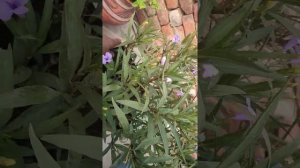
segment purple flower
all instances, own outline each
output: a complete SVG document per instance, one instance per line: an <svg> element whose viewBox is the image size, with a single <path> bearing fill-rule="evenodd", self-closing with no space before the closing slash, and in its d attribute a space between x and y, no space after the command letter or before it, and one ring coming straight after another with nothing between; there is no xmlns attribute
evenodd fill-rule
<svg viewBox="0 0 300 168"><path fill-rule="evenodd" d="M110 52L106 52L103 56L102 58L102 62L103 64L107 64L111 62L112 62L112 54Z"/></svg>
<svg viewBox="0 0 300 168"><path fill-rule="evenodd" d="M283 168L282 164L278 163L271 168Z"/></svg>
<svg viewBox="0 0 300 168"><path fill-rule="evenodd" d="M179 97L183 96L184 94L181 90L177 90L179 91L176 91L176 95Z"/></svg>
<svg viewBox="0 0 300 168"><path fill-rule="evenodd" d="M195 75L197 74L197 69L195 68L193 69L192 70L192 74Z"/></svg>
<svg viewBox="0 0 300 168"><path fill-rule="evenodd" d="M238 121L250 121L251 120L250 117L244 114L240 113L237 114L233 117L231 118Z"/></svg>
<svg viewBox="0 0 300 168"><path fill-rule="evenodd" d="M29 0L0 0L0 20L5 21L6 21L10 20L14 13L15 15L21 16L27 13L28 12L28 8L26 7L25 6L28 1Z"/></svg>
<svg viewBox="0 0 300 168"><path fill-rule="evenodd" d="M164 65L166 61L166 56L163 56L161 59L161 65Z"/></svg>
<svg viewBox="0 0 300 168"><path fill-rule="evenodd" d="M296 54L300 53L300 39L298 37L294 36L293 36L284 47L284 52L290 51L292 54ZM300 62L300 58L295 58L293 59L292 59L288 62L291 64L299 64Z"/></svg>
<svg viewBox="0 0 300 168"><path fill-rule="evenodd" d="M203 78L207 78L215 76L219 73L218 69L217 69L211 64L204 64L202 65L204 70L203 75L202 73Z"/></svg>
<svg viewBox="0 0 300 168"><path fill-rule="evenodd" d="M180 36L176 34L173 38L172 41L174 43L179 43L180 41Z"/></svg>
<svg viewBox="0 0 300 168"><path fill-rule="evenodd" d="M300 52L300 48L299 47L300 43L300 39L298 37L294 36L293 36L284 47L284 52L291 51L292 53L296 53Z"/></svg>
<svg viewBox="0 0 300 168"><path fill-rule="evenodd" d="M300 62L300 58L295 58L291 60L290 59L289 63L294 64L299 64Z"/></svg>

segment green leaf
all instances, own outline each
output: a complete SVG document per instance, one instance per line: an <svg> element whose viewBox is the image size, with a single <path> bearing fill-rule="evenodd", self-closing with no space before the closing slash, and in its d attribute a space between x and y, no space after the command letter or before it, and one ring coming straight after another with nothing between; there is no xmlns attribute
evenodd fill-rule
<svg viewBox="0 0 300 168"><path fill-rule="evenodd" d="M166 104L168 93L166 83L167 82L163 81L162 86L162 96L157 106L158 107L162 107L162 104L163 106L165 102Z"/></svg>
<svg viewBox="0 0 300 168"><path fill-rule="evenodd" d="M83 53L83 45L84 37L82 36L84 31L82 23L81 15L82 13L82 7L78 5L82 4L82 0L75 4L72 0L67 0L65 1L64 2L64 10L63 17L62 32L63 30L62 36L62 40L64 40L65 44L67 44L65 49L61 53L59 57L60 58L59 63L59 76L64 79L65 83L67 84L71 79L75 73L80 64Z"/></svg>
<svg viewBox="0 0 300 168"><path fill-rule="evenodd" d="M19 88L15 89L15 90L7 92L0 94L0 108L10 108L21 107L30 105L39 104L45 103L60 95L60 93L48 87L44 86L40 86L36 85L37 86L26 86Z"/></svg>
<svg viewBox="0 0 300 168"><path fill-rule="evenodd" d="M21 83L25 81L30 78L30 77L32 74L32 72L30 68L23 66L19 66L21 67L17 67L15 70L14 75L14 83L17 84Z"/></svg>
<svg viewBox="0 0 300 168"><path fill-rule="evenodd" d="M148 128L147 137L150 138L151 138L155 136L155 132L154 119L153 118L149 113L148 117L148 121L147 130Z"/></svg>
<svg viewBox="0 0 300 168"><path fill-rule="evenodd" d="M267 146L268 155L268 159L266 167L269 168L270 168L271 164L272 154L272 149L271 142L267 131L265 128L262 130L262 134L264 141L265 139L266 148Z"/></svg>
<svg viewBox="0 0 300 168"><path fill-rule="evenodd" d="M207 36L207 39L205 43L207 48L210 48L217 45L229 36L231 36L235 29L239 28L238 27L245 19L248 15L250 11L251 7L251 3L245 3L245 5L236 12L230 16L227 17L223 19L211 30Z"/></svg>
<svg viewBox="0 0 300 168"><path fill-rule="evenodd" d="M113 98L112 97L112 101L117 117L120 122L121 127L126 131L130 130L129 129L129 123L124 112L123 112L115 102Z"/></svg>
<svg viewBox="0 0 300 168"><path fill-rule="evenodd" d="M129 76L130 66L129 68L130 53L129 51L126 55L124 52L122 64L123 71L122 69L123 74L122 75L122 79L123 83L126 83L127 79Z"/></svg>
<svg viewBox="0 0 300 168"><path fill-rule="evenodd" d="M294 27L293 21L290 20L274 13L267 13L271 16L277 20L284 26L293 34L299 37L300 37L300 33L298 28Z"/></svg>
<svg viewBox="0 0 300 168"><path fill-rule="evenodd" d="M179 110L178 109L164 108L159 108L159 113L163 115L170 114L174 115L178 115L179 114Z"/></svg>
<svg viewBox="0 0 300 168"><path fill-rule="evenodd" d="M29 108L24 111L18 116L11 121L9 123L5 128L5 133L6 131L8 132L19 129L19 128L23 127L27 129L28 123L33 123L31 124L35 125L44 121L57 114L58 114L66 108L66 105L64 101L63 97L58 97L44 104L35 105Z"/></svg>
<svg viewBox="0 0 300 168"><path fill-rule="evenodd" d="M64 45L63 40L59 39L61 40L56 40L44 45L44 46L41 47L38 51L39 54L44 54L59 53L61 51L65 44Z"/></svg>
<svg viewBox="0 0 300 168"><path fill-rule="evenodd" d="M160 138L158 137L150 137L152 138L147 138L141 141L139 145L134 149L137 150L138 150L142 148L146 149L147 148L151 145L154 145L160 142Z"/></svg>
<svg viewBox="0 0 300 168"><path fill-rule="evenodd" d="M14 67L13 61L12 50L10 46L8 50L4 50L0 49L0 80L1 78L0 87L0 95L3 93L13 90L14 84L14 79L13 75ZM5 108L6 107L2 108L0 105L0 127L4 125L10 119L12 115L13 110L9 108L11 107Z"/></svg>
<svg viewBox="0 0 300 168"><path fill-rule="evenodd" d="M31 124L29 126L29 135L31 144L34 150L35 155L38 161L38 164L40 168L60 168L60 166L58 164L51 156L47 151L35 134L35 133Z"/></svg>
<svg viewBox="0 0 300 168"><path fill-rule="evenodd" d="M259 117L256 122L247 133L246 133L241 142L226 158L222 161L218 167L219 168L227 168L237 161L242 157L241 153L244 153L247 148L253 143L254 143L261 134L264 127L264 126L269 118L269 115L276 109L278 102L279 99L284 91L285 87L281 89L272 100L265 111Z"/></svg>
<svg viewBox="0 0 300 168"><path fill-rule="evenodd" d="M165 152L166 155L170 154L169 153L169 143L167 135L165 128L165 124L164 126L162 119L159 119L157 125L158 123L158 126L160 133L162 139Z"/></svg>
<svg viewBox="0 0 300 168"><path fill-rule="evenodd" d="M216 66L218 70L225 74L229 74L246 75L253 75L270 78L273 79L285 81L285 77L281 75L274 72L267 71L267 70L260 67L255 64L244 62L236 61L228 59L218 58L212 58L211 56L210 61L211 63ZM237 70L238 68L238 72Z"/></svg>
<svg viewBox="0 0 300 168"><path fill-rule="evenodd" d="M181 155L184 161L185 163L186 161L185 157L183 151L183 150L180 139L178 133L176 129L176 126L174 122L174 125L171 125L172 132L175 138L175 140Z"/></svg>
<svg viewBox="0 0 300 168"><path fill-rule="evenodd" d="M139 94L137 90L137 89L132 86L129 86L129 90L130 89L132 93L138 101L140 103L141 103L141 99Z"/></svg>
<svg viewBox="0 0 300 168"><path fill-rule="evenodd" d="M282 59L286 59L297 58L298 56L298 54L288 54L279 52L275 52L255 51L239 51L231 49L217 49L213 48L211 49L206 49L200 50L200 54L199 57L202 58L206 58L210 59L212 57L224 58L241 62L246 63L252 60L270 59L274 58L274 59L278 58ZM213 58L216 59L218 58Z"/></svg>
<svg viewBox="0 0 300 168"><path fill-rule="evenodd" d="M143 109L143 105L138 102L130 100L117 100L117 102L123 105L130 107L139 111L142 111Z"/></svg>
<svg viewBox="0 0 300 168"><path fill-rule="evenodd" d="M149 163L159 163L168 161L173 159L174 158L168 155L162 155L164 156L155 157L151 157L151 156L146 158L144 162L144 163L148 164Z"/></svg>
<svg viewBox="0 0 300 168"><path fill-rule="evenodd" d="M43 43L46 38L50 28L52 22L51 21L52 14L53 8L53 0L45 0L44 6L43 13L40 23L37 35L40 40L40 44L44 44Z"/></svg>
<svg viewBox="0 0 300 168"><path fill-rule="evenodd" d="M100 94L88 87L80 86L79 85L79 89L80 91L87 100L88 102L98 114L102 114L101 111L102 111L101 107L101 103L98 102L102 99L102 98Z"/></svg>
<svg viewBox="0 0 300 168"><path fill-rule="evenodd" d="M102 159L101 150L102 146L102 142L101 138L92 136L82 135L61 135L58 134L54 135L48 135L42 136L42 140L55 145L61 148L67 149L71 151L86 155L87 156L94 159L101 161Z"/></svg>
<svg viewBox="0 0 300 168"><path fill-rule="evenodd" d="M51 73L37 72L33 72L32 76L30 78L27 82L26 84L29 85L44 85L55 89L62 92L65 91L66 91L66 89L62 80L60 79L55 75Z"/></svg>
<svg viewBox="0 0 300 168"><path fill-rule="evenodd" d="M67 120L70 115L71 114L84 104L86 103L86 101L79 99L80 98L79 96L77 100L73 100L74 105L63 111L62 113L42 122L38 122L36 125L36 134L38 135L42 135L48 133L52 133L54 129L59 127ZM25 134L24 130L26 127L23 129L10 133L11 136L17 139L26 139L28 134Z"/></svg>
<svg viewBox="0 0 300 168"><path fill-rule="evenodd" d="M144 106L142 110L142 112L145 112L148 108L149 102L150 104L150 98L149 91L146 87L145 92L145 96L144 96L146 99Z"/></svg>
<svg viewBox="0 0 300 168"><path fill-rule="evenodd" d="M202 2L201 0L199 4L200 6L199 13L198 26L199 24L198 32L200 36L202 36L204 32L205 28L205 27L208 23L207 22L213 8L216 3L215 0L202 0Z"/></svg>
<svg viewBox="0 0 300 168"><path fill-rule="evenodd" d="M255 44L255 43L264 38L268 36L267 35L271 33L274 29L273 27L262 27L264 28L259 28L250 32L248 32L246 37L241 40L236 44L235 43L233 47L236 49L243 47L247 45Z"/></svg>
<svg viewBox="0 0 300 168"><path fill-rule="evenodd" d="M112 84L110 85L104 86L103 89L103 93L110 92L108 91L113 91L121 89L121 86L120 86L116 84Z"/></svg>
<svg viewBox="0 0 300 168"><path fill-rule="evenodd" d="M241 94L245 94L245 92L241 89L233 86L225 85L214 85L216 86L211 89L207 91L206 96L219 96L219 97L228 95Z"/></svg>

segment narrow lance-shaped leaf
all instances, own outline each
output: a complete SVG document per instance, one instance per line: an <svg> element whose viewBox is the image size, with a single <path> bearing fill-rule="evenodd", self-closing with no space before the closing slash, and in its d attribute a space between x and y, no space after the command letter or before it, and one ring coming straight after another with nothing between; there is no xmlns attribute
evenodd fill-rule
<svg viewBox="0 0 300 168"><path fill-rule="evenodd" d="M138 150L142 148L146 149L147 148L151 145L154 145L160 142L160 138L158 137L150 137L152 138L147 138L140 142L140 144L134 149L137 150Z"/></svg>
<svg viewBox="0 0 300 168"><path fill-rule="evenodd" d="M50 143L62 148L67 149L71 151L86 155L87 156L94 159L101 161L102 159L101 150L102 146L102 142L101 138L92 136L82 135L66 135L59 134L55 135L46 135L41 138L42 140Z"/></svg>
<svg viewBox="0 0 300 168"><path fill-rule="evenodd" d="M79 86L79 89L81 93L82 93L89 103L98 114L101 114L101 103L99 103L99 100L101 100L101 95L94 90L90 89L92 88L81 86Z"/></svg>
<svg viewBox="0 0 300 168"><path fill-rule="evenodd" d="M143 162L146 163L159 163L168 161L173 159L174 158L168 155L163 155L165 156L155 157L149 157Z"/></svg>
<svg viewBox="0 0 300 168"><path fill-rule="evenodd" d="M168 156L169 152L169 142L167 136L167 135L164 124L163 125L162 119L159 119L157 125L158 123L158 126L160 133L162 139L165 152L165 154L167 154Z"/></svg>
<svg viewBox="0 0 300 168"><path fill-rule="evenodd" d="M300 37L300 32L298 28L297 30L296 26L295 28L293 23L292 25L292 21L288 19L274 13L267 13L271 16L277 20L284 26L293 34L299 37Z"/></svg>
<svg viewBox="0 0 300 168"><path fill-rule="evenodd" d="M60 95L60 93L50 88L45 86L41 86L37 85L38 86L26 86L19 88L16 89L12 91L7 92L0 94L0 108L12 108L25 106L45 103Z"/></svg>
<svg viewBox="0 0 300 168"><path fill-rule="evenodd" d="M82 37L84 31L83 28L81 17L82 11L79 7L79 3L75 3L71 0L66 0L64 3L64 8L62 28L62 34L61 38L64 42L66 45L67 43L66 48L63 49L60 54L59 59L59 76L63 79L64 79L66 86L75 73L80 63L82 57L83 51L83 45L84 37Z"/></svg>
<svg viewBox="0 0 300 168"><path fill-rule="evenodd" d="M112 101L115 111L116 115L119 121L122 128L126 131L130 130L129 129L129 123L127 119L125 114L116 103L114 99L112 97Z"/></svg>
<svg viewBox="0 0 300 168"><path fill-rule="evenodd" d="M142 111L143 107L139 102L130 100L117 100L117 102L123 105L130 107L139 111Z"/></svg>
<svg viewBox="0 0 300 168"><path fill-rule="evenodd" d="M40 43L41 45L44 41L46 37L49 30L51 24L51 20L53 8L53 0L45 0L44 9L43 8L43 13L39 27L38 33L38 37L40 41Z"/></svg>
<svg viewBox="0 0 300 168"><path fill-rule="evenodd" d="M148 128L147 137L149 138L154 137L155 133L154 119L153 118L149 113L148 116Z"/></svg>
<svg viewBox="0 0 300 168"><path fill-rule="evenodd" d="M126 53L124 53L123 57L122 66L123 70L122 73L123 71L122 75L122 79L123 83L126 83L127 79L128 78L130 69L129 64L130 56L130 52Z"/></svg>
<svg viewBox="0 0 300 168"><path fill-rule="evenodd" d="M13 79L13 74L14 66L13 61L12 50L10 46L8 49L9 50L4 50L0 49L0 80L1 78L0 87L0 94L6 92L13 90L14 83ZM11 118L12 114L12 109L6 108L8 109L2 108L0 108L0 127L2 126Z"/></svg>
<svg viewBox="0 0 300 168"><path fill-rule="evenodd" d="M181 143L178 133L176 129L176 126L174 122L174 125L171 125L172 132L175 138L175 140L181 155L185 163L186 163L186 161L185 157L183 153L183 149Z"/></svg>
<svg viewBox="0 0 300 168"><path fill-rule="evenodd" d="M251 8L251 3L248 2L240 9L236 12L230 16L227 17L223 19L211 30L207 36L207 39L205 43L207 48L210 48L216 45L217 45L227 37L233 33L233 29L234 31L236 29L238 25L240 25L243 20L244 22L244 20L248 13L249 15L249 11Z"/></svg>
<svg viewBox="0 0 300 168"><path fill-rule="evenodd" d="M211 89L207 91L207 96L223 96L237 94L245 94L245 92L241 89L233 86L223 85L217 85Z"/></svg>
<svg viewBox="0 0 300 168"><path fill-rule="evenodd" d="M200 4L199 16L199 20L198 18L199 24L198 23L199 27L199 32L198 32L200 36L202 36L205 29L206 24L208 24L207 21L210 15L214 5L216 3L215 0L202 0L201 2L200 0L199 6Z"/></svg>
<svg viewBox="0 0 300 168"><path fill-rule="evenodd" d="M31 124L29 126L29 133L30 141L34 151L36 157L38 161L38 164L40 168L60 168L60 166L58 164L51 156L47 151L35 134L35 133Z"/></svg>

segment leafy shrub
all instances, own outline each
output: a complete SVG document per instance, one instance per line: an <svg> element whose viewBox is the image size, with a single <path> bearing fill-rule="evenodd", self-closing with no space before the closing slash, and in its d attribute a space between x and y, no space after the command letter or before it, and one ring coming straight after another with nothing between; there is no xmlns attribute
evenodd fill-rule
<svg viewBox="0 0 300 168"><path fill-rule="evenodd" d="M146 23L140 27L138 27L136 37L129 33L127 40L117 49L112 52L113 58L108 64L105 60L105 69L102 75L103 79L103 107L105 127L104 131L113 138L105 152L111 149L113 162L113 167L122 163L130 164L133 167L172 167L191 166L195 164L195 160L191 158L191 154L195 152L195 148L197 144L197 103L194 96L189 94L190 90L195 86L197 77L192 73L197 64L196 60L197 52L196 48L192 43L195 34L188 35L181 43L176 35L173 40L164 38ZM162 46L157 46L153 44L154 39L163 41ZM123 143L117 143L120 139Z"/></svg>

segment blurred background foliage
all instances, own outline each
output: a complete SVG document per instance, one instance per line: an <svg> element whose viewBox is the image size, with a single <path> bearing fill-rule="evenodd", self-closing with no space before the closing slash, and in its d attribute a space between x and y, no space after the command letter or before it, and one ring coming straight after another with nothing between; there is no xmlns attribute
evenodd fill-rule
<svg viewBox="0 0 300 168"><path fill-rule="evenodd" d="M0 21L1 46L0 53L0 139L0 167L23 168L68 168L97 167L101 165L101 115L100 111L101 107L101 37L100 5L98 0L80 0L75 2L71 0L47 0L43 1L31 0L24 5L29 11L23 16L14 15L9 21Z"/></svg>
<svg viewBox="0 0 300 168"><path fill-rule="evenodd" d="M299 9L300 2L291 0L233 0L229 1L201 0L199 15L199 69L200 73L199 78L199 125L199 147L198 151L199 167L219 168L238 167L256 167L299 167L299 132L290 131L299 126L298 107L295 112L296 116L288 123L283 122L283 119L274 113L281 106L281 114L287 113L293 107L286 104L277 104L287 98L297 107L299 85L296 80L299 69L298 65L290 62L300 56L295 52L285 52L284 47L292 36L299 36ZM218 73L207 78L201 75L206 71L204 64L212 65ZM283 137L278 134L279 129L285 133ZM258 148L263 152L259 156Z"/></svg>

